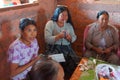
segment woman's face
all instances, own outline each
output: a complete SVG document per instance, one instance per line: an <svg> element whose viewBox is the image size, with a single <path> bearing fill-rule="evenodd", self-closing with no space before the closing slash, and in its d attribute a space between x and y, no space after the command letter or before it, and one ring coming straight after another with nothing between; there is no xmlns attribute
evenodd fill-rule
<svg viewBox="0 0 120 80"><path fill-rule="evenodd" d="M68 19L68 15L67 11L63 11L63 12L59 14L58 21L59 22L66 22Z"/></svg>
<svg viewBox="0 0 120 80"><path fill-rule="evenodd" d="M103 27L107 26L109 20L109 16L107 14L103 14L99 16L98 21L99 22L101 27Z"/></svg>
<svg viewBox="0 0 120 80"><path fill-rule="evenodd" d="M33 41L37 35L37 30L35 26L33 25L28 25L28 27L27 25L21 33L22 35L21 36L22 40L26 42L30 42L30 44L32 40Z"/></svg>

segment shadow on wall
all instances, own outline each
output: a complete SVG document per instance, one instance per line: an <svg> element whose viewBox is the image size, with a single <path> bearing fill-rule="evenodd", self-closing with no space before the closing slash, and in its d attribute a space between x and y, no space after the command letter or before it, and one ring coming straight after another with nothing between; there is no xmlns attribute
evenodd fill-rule
<svg viewBox="0 0 120 80"><path fill-rule="evenodd" d="M44 9L40 8L42 9L39 9L37 17L37 27L38 33L37 37L40 48L39 53L44 53L45 49L45 45L44 34L44 28L47 21L47 17L49 17L49 14L46 13Z"/></svg>
<svg viewBox="0 0 120 80"><path fill-rule="evenodd" d="M0 30L0 73L3 73L1 74L0 75L0 79L3 80L9 80L9 71L10 73L9 69L9 65L7 61L7 51L10 44L14 39L15 41L15 37L11 36L11 22L6 20L2 22L1 21Z"/></svg>

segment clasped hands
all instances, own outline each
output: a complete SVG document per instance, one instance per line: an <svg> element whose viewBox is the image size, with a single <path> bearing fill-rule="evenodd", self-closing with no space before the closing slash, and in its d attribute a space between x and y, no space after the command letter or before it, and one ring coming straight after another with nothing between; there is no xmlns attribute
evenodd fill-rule
<svg viewBox="0 0 120 80"><path fill-rule="evenodd" d="M59 39L64 38L69 41L71 41L72 38L70 34L64 30L62 31L58 34L59 38Z"/></svg>
<svg viewBox="0 0 120 80"><path fill-rule="evenodd" d="M100 54L109 54L111 51L112 50L111 47L109 48L103 49L99 48L95 48L95 51Z"/></svg>

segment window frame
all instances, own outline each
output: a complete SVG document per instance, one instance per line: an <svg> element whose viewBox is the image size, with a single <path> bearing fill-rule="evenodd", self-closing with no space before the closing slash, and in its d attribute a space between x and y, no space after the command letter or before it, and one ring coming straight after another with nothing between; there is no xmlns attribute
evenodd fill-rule
<svg viewBox="0 0 120 80"><path fill-rule="evenodd" d="M37 2L33 3L25 3L23 4L10 6L6 7L0 8L0 12L8 11L13 10L25 8L35 6L39 5L39 3Z"/></svg>
<svg viewBox="0 0 120 80"><path fill-rule="evenodd" d="M120 0L115 0L117 1L111 0L94 0L95 3L99 3L106 4L120 4Z"/></svg>

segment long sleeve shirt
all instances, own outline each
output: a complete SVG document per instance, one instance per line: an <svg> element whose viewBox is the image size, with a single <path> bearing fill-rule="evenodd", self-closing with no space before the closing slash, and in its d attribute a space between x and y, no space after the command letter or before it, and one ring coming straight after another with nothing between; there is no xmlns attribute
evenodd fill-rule
<svg viewBox="0 0 120 80"><path fill-rule="evenodd" d="M103 31L100 31L97 23L94 23L89 25L90 27L89 32L88 30L88 35L86 39L86 43L85 41L87 49L91 49L93 46L98 47L100 47L103 43L105 48L114 47L112 48L117 49L119 45L119 38L118 31L114 26L108 25L107 29Z"/></svg>
<svg viewBox="0 0 120 80"><path fill-rule="evenodd" d="M45 27L44 31L45 33L44 32L45 36L45 40L47 44L54 44L61 45L61 44L65 45L69 45L71 43L69 41L63 38L56 41L55 40L55 36L61 32L61 31L65 31L69 33L70 34L72 38L71 42L74 42L76 39L77 38L74 32L74 30L71 24L69 23L65 23L63 27L59 27L55 21L54 23L51 19L50 21L48 21Z"/></svg>

